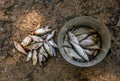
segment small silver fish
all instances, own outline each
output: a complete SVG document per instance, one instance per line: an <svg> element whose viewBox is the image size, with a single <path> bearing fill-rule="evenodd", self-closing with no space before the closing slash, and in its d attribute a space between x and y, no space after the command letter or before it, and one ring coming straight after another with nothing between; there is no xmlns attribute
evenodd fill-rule
<svg viewBox="0 0 120 81"><path fill-rule="evenodd" d="M32 57L32 51L29 51L27 57L26 61L29 61Z"/></svg>
<svg viewBox="0 0 120 81"><path fill-rule="evenodd" d="M52 29L40 28L42 29L38 29L34 32L31 34L39 35L43 35L47 33L52 31Z"/></svg>
<svg viewBox="0 0 120 81"><path fill-rule="evenodd" d="M35 50L33 50L33 56L32 57L33 65L36 65L37 61L37 51Z"/></svg>
<svg viewBox="0 0 120 81"><path fill-rule="evenodd" d="M96 49L100 50L101 49L98 45L95 45L86 47L84 48L88 49L93 49L94 51L94 49L98 50Z"/></svg>
<svg viewBox="0 0 120 81"><path fill-rule="evenodd" d="M55 31L52 31L51 34L48 35L46 39L47 41L53 38L55 34Z"/></svg>
<svg viewBox="0 0 120 81"><path fill-rule="evenodd" d="M17 50L22 53L26 55L27 53L24 49L18 42L14 41L14 45Z"/></svg>
<svg viewBox="0 0 120 81"><path fill-rule="evenodd" d="M79 44L79 42L76 37L75 35L70 32L68 32L68 37L69 35L70 40L77 44Z"/></svg>
<svg viewBox="0 0 120 81"><path fill-rule="evenodd" d="M45 38L49 35L47 34L41 36L42 39L47 39Z"/></svg>
<svg viewBox="0 0 120 81"><path fill-rule="evenodd" d="M30 37L31 37L33 41L38 42L43 42L43 39L41 37L33 35L30 35Z"/></svg>
<svg viewBox="0 0 120 81"><path fill-rule="evenodd" d="M21 43L22 46L26 46L30 44L32 41L32 39L29 34L27 37L25 37Z"/></svg>
<svg viewBox="0 0 120 81"><path fill-rule="evenodd" d="M95 42L93 40L89 39L86 39L80 42L80 44L81 46L86 47L90 46L95 45Z"/></svg>
<svg viewBox="0 0 120 81"><path fill-rule="evenodd" d="M39 49L39 53L42 53L47 59L48 57L48 55L44 49L43 46Z"/></svg>
<svg viewBox="0 0 120 81"><path fill-rule="evenodd" d="M29 46L23 47L29 50L37 49L42 46L43 43L39 42L34 42L36 43L31 43Z"/></svg>
<svg viewBox="0 0 120 81"><path fill-rule="evenodd" d="M43 44L43 45L46 52L51 56L53 56L52 50L51 46L46 43Z"/></svg>
<svg viewBox="0 0 120 81"><path fill-rule="evenodd" d="M66 51L67 55L69 55L70 58L74 58L84 60L71 48L64 47L65 51Z"/></svg>
<svg viewBox="0 0 120 81"><path fill-rule="evenodd" d="M84 49L85 51L88 55L92 55L94 51L90 50Z"/></svg>
<svg viewBox="0 0 120 81"><path fill-rule="evenodd" d="M97 32L96 31L90 28L86 27L80 27L80 28L74 31L73 32L74 35L77 36L83 34L89 34Z"/></svg>
<svg viewBox="0 0 120 81"><path fill-rule="evenodd" d="M58 56L57 55L55 50L51 45L52 49L52 52L54 57Z"/></svg>
<svg viewBox="0 0 120 81"><path fill-rule="evenodd" d="M38 56L39 64L42 65L41 62L42 64L43 58L43 54L41 53L40 52Z"/></svg>
<svg viewBox="0 0 120 81"><path fill-rule="evenodd" d="M98 53L98 50L94 50L93 54L95 57Z"/></svg>
<svg viewBox="0 0 120 81"><path fill-rule="evenodd" d="M88 34L83 34L78 36L77 37L78 41L82 41L84 39L88 37Z"/></svg>
<svg viewBox="0 0 120 81"><path fill-rule="evenodd" d="M58 47L56 43L55 43L53 39L52 39L48 41L49 44L55 48L57 48Z"/></svg>
<svg viewBox="0 0 120 81"><path fill-rule="evenodd" d="M71 41L70 42L73 47L74 47L76 52L83 58L87 61L89 61L88 55L86 53L81 46L78 45Z"/></svg>

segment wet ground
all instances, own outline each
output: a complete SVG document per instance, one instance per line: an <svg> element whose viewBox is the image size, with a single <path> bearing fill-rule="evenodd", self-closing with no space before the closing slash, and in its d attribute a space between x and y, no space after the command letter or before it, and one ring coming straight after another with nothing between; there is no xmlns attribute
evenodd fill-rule
<svg viewBox="0 0 120 81"><path fill-rule="evenodd" d="M118 0L26 0L0 0L0 81L120 81L119 79L120 75L120 20L119 22L120 14L120 1ZM31 62L25 62L26 56L23 55L15 50L13 43L14 39L15 40L19 42L32 31L35 30L36 26L40 24L45 26L50 24L51 28L55 29L57 33L56 36L56 40L60 30L65 23L71 19L78 16L83 16L81 15L85 15L94 17L98 19L106 25L110 31L112 38L112 43L111 48L106 58L100 63L92 67L86 68L82 68L74 66L65 61L58 51L58 55L57 58L52 58L50 59L45 67L40 67L39 64L33 66Z"/></svg>

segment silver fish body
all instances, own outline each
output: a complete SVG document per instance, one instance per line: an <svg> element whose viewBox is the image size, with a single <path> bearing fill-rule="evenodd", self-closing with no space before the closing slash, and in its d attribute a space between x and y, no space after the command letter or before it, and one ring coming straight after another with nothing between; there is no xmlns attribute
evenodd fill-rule
<svg viewBox="0 0 120 81"><path fill-rule="evenodd" d="M56 43L55 43L53 39L52 39L48 41L49 44L55 48L57 48L58 47Z"/></svg>
<svg viewBox="0 0 120 81"><path fill-rule="evenodd" d="M89 61L88 55L86 53L81 46L78 45L71 41L70 42L71 44L74 48L77 53L83 58L87 61Z"/></svg>
<svg viewBox="0 0 120 81"><path fill-rule="evenodd" d="M24 54L28 54L27 53L24 49L18 42L14 41L14 45L16 49L20 52Z"/></svg>
<svg viewBox="0 0 120 81"><path fill-rule="evenodd" d="M37 49L42 46L43 43L39 42L35 42L37 43L32 43L28 46L24 47L29 50Z"/></svg>
<svg viewBox="0 0 120 81"><path fill-rule="evenodd" d="M40 28L42 29L38 29L34 32L33 33L33 34L38 35L43 35L47 33L52 31L52 29Z"/></svg>
<svg viewBox="0 0 120 81"><path fill-rule="evenodd" d="M33 56L32 57L33 65L36 65L37 61L37 51L35 50L33 50Z"/></svg>
<svg viewBox="0 0 120 81"><path fill-rule="evenodd" d="M92 55L94 51L90 50L84 49L86 53L86 54L91 55Z"/></svg>
<svg viewBox="0 0 120 81"><path fill-rule="evenodd" d="M51 56L53 56L52 50L51 46L46 43L43 44L43 45L46 52Z"/></svg>
<svg viewBox="0 0 120 81"><path fill-rule="evenodd" d="M81 46L86 47L90 46L95 45L95 42L93 40L89 39L86 39L80 42L80 44Z"/></svg>
<svg viewBox="0 0 120 81"><path fill-rule="evenodd" d="M55 31L52 31L51 34L49 34L46 39L47 40L49 40L53 38L55 34Z"/></svg>
<svg viewBox="0 0 120 81"><path fill-rule="evenodd" d="M39 64L42 65L41 62L42 64L43 58L43 54L41 53L40 52L38 56Z"/></svg>
<svg viewBox="0 0 120 81"><path fill-rule="evenodd" d="M33 41L38 42L43 42L43 39L41 37L33 35L30 35L30 37L31 37Z"/></svg>
<svg viewBox="0 0 120 81"><path fill-rule="evenodd" d="M93 54L95 57L98 53L98 50L94 50Z"/></svg>
<svg viewBox="0 0 120 81"><path fill-rule="evenodd" d="M42 53L47 59L48 57L48 55L43 47L43 46L39 49L39 53Z"/></svg>
<svg viewBox="0 0 120 81"><path fill-rule="evenodd" d="M29 61L32 57L32 51L29 51L27 56L26 61Z"/></svg>
<svg viewBox="0 0 120 81"><path fill-rule="evenodd" d="M88 37L88 34L84 34L77 36L78 41L81 41Z"/></svg>
<svg viewBox="0 0 120 81"><path fill-rule="evenodd" d="M65 51L66 51L67 55L69 55L70 58L80 59L81 60L85 60L81 57L71 48L64 47Z"/></svg>
<svg viewBox="0 0 120 81"><path fill-rule="evenodd" d="M79 44L79 42L75 35L70 32L68 32L68 35L71 41L73 41L75 43Z"/></svg>
<svg viewBox="0 0 120 81"><path fill-rule="evenodd" d="M54 57L56 57L57 56L56 51L52 46L52 52Z"/></svg>
<svg viewBox="0 0 120 81"><path fill-rule="evenodd" d="M32 41L32 37L31 39L30 35L26 37L25 37L21 43L22 46L26 46L30 44Z"/></svg>

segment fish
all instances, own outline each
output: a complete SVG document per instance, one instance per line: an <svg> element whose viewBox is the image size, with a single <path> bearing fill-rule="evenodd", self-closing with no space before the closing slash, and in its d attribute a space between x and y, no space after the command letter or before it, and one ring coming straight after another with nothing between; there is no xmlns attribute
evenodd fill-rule
<svg viewBox="0 0 120 81"><path fill-rule="evenodd" d="M79 44L79 42L75 35L70 32L68 32L68 37L69 35L70 40L77 44Z"/></svg>
<svg viewBox="0 0 120 81"><path fill-rule="evenodd" d="M88 55L92 55L94 51L92 50L84 49L85 51Z"/></svg>
<svg viewBox="0 0 120 81"><path fill-rule="evenodd" d="M27 37L25 37L21 43L22 46L26 46L30 44L32 41L32 39L29 34Z"/></svg>
<svg viewBox="0 0 120 81"><path fill-rule="evenodd" d="M89 39L86 39L84 40L79 43L82 47L86 47L90 46L95 45L95 42L93 40Z"/></svg>
<svg viewBox="0 0 120 81"><path fill-rule="evenodd" d="M79 55L87 61L89 61L89 57L88 56L81 46L76 44L72 41L70 41L71 45L73 46L75 50L78 54Z"/></svg>
<svg viewBox="0 0 120 81"><path fill-rule="evenodd" d="M38 54L36 50L33 50L33 56L32 57L33 65L36 65L37 61L37 54Z"/></svg>
<svg viewBox="0 0 120 81"><path fill-rule="evenodd" d="M97 32L96 31L90 28L86 27L81 27L76 30L72 32L74 33L73 34L76 36L84 34L89 34Z"/></svg>
<svg viewBox="0 0 120 81"><path fill-rule="evenodd" d="M38 42L43 42L43 39L41 37L33 35L30 35L30 37L31 37L33 41Z"/></svg>
<svg viewBox="0 0 120 81"><path fill-rule="evenodd" d="M24 49L18 42L14 41L14 45L17 50L22 53L26 55L27 53Z"/></svg>
<svg viewBox="0 0 120 81"><path fill-rule="evenodd" d="M77 38L79 42L83 40L88 37L88 34L83 34L78 36L77 37Z"/></svg>
<svg viewBox="0 0 120 81"><path fill-rule="evenodd" d="M53 47L51 47L52 49L53 56L56 57L57 56L56 51Z"/></svg>
<svg viewBox="0 0 120 81"><path fill-rule="evenodd" d="M52 39L48 41L49 44L55 48L57 48L58 47L56 43L55 43L53 39Z"/></svg>
<svg viewBox="0 0 120 81"><path fill-rule="evenodd" d="M32 32L32 34L37 35L43 35L47 33L52 31L52 29L42 28L38 29L36 31Z"/></svg>
<svg viewBox="0 0 120 81"><path fill-rule="evenodd" d="M27 55L27 57L26 61L29 61L32 57L32 51L29 51Z"/></svg>
<svg viewBox="0 0 120 81"><path fill-rule="evenodd" d="M45 38L49 35L47 34L41 36L42 39L47 39Z"/></svg>
<svg viewBox="0 0 120 81"><path fill-rule="evenodd" d="M97 45L92 45L94 46L89 46L84 48L92 50L94 49L98 50L96 49L100 50L101 48Z"/></svg>
<svg viewBox="0 0 120 81"><path fill-rule="evenodd" d="M43 44L43 45L46 52L51 56L53 56L52 50L51 46L46 43Z"/></svg>
<svg viewBox="0 0 120 81"><path fill-rule="evenodd" d="M43 46L39 49L39 53L42 53L47 59L48 57L48 55L45 50Z"/></svg>
<svg viewBox="0 0 120 81"><path fill-rule="evenodd" d="M81 57L71 48L64 47L65 52L66 50L67 56L68 54L70 58L80 59L81 60L85 60Z"/></svg>
<svg viewBox="0 0 120 81"><path fill-rule="evenodd" d="M53 38L55 34L55 31L52 31L51 34L48 35L46 39L47 41Z"/></svg>
<svg viewBox="0 0 120 81"><path fill-rule="evenodd" d="M43 54L41 53L40 52L38 56L39 64L42 65L41 62L42 64L43 58Z"/></svg>
<svg viewBox="0 0 120 81"><path fill-rule="evenodd" d="M94 50L93 54L95 57L98 53L98 50Z"/></svg>
<svg viewBox="0 0 120 81"><path fill-rule="evenodd" d="M29 46L23 47L26 49L30 50L37 49L43 45L43 43L39 42L33 42L35 43L31 43Z"/></svg>

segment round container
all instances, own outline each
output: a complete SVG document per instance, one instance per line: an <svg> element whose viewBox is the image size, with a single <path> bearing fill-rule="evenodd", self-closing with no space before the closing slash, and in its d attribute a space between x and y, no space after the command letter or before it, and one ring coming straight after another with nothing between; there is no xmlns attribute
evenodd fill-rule
<svg viewBox="0 0 120 81"><path fill-rule="evenodd" d="M61 54L64 58L65 60L72 64L76 66L83 67L87 67L92 66L100 62L104 59L107 54L108 51L111 45L111 38L110 33L107 27L99 21L98 20L88 16L80 16L82 17L77 17L71 20L64 25L60 31L58 37L58 47ZM102 48L96 57L92 60L88 62L79 62L72 59L67 55L63 47L64 40L64 36L68 30L72 29L74 27L79 25L80 26L87 26L92 28L97 31L98 34L101 40L101 48Z"/></svg>

